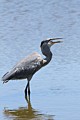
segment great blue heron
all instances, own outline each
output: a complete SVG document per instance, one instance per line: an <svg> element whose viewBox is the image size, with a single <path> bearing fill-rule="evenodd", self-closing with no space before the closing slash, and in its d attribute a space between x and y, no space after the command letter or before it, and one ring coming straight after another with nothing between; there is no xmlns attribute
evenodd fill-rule
<svg viewBox="0 0 80 120"><path fill-rule="evenodd" d="M36 52L28 56L15 65L11 71L6 73L2 78L3 83L5 83L12 79L14 80L17 79L23 79L27 78L28 82L27 81L27 85L25 89L25 95L27 98L27 92L29 97L30 97L30 81L32 77L38 70L46 65L51 61L52 57L52 52L50 51L50 47L56 43L60 43L62 41L53 41L51 40L63 39L61 38L52 38L50 39L49 39L42 41L40 46L41 48L41 50L44 56L45 56L47 57L43 59L40 54L39 54Z"/></svg>

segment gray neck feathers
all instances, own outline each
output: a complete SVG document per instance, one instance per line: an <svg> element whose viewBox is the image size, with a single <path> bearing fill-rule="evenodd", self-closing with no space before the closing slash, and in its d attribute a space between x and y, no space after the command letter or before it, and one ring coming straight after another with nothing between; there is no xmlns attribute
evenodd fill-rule
<svg viewBox="0 0 80 120"><path fill-rule="evenodd" d="M52 54L48 45L46 44L44 44L41 48L41 50L44 56L45 54L46 58L44 58L44 62L45 61L43 65L43 66L47 64L51 61L52 57Z"/></svg>

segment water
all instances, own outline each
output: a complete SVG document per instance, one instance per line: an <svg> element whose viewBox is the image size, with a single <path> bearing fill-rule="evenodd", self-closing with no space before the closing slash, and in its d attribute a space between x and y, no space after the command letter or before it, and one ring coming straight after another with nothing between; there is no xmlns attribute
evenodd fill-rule
<svg viewBox="0 0 80 120"><path fill-rule="evenodd" d="M60 0L62 1L56 0L42 0L38 1L36 0L32 1L28 0L26 1L20 0L16 1L8 0L0 0L0 78L9 70L15 65L15 63L29 54L35 51L39 52L41 55L40 48L40 44L41 40L48 38L59 37L63 37L63 43L54 45L51 49L53 54L53 58L49 65L48 65L36 73L33 77L31 81L31 101L29 102L26 101L24 95L24 90L27 83L27 80L21 81L11 81L6 84L2 84L2 80L0 83L0 120L72 120L80 120L80 39L80 4L80 0Z"/></svg>

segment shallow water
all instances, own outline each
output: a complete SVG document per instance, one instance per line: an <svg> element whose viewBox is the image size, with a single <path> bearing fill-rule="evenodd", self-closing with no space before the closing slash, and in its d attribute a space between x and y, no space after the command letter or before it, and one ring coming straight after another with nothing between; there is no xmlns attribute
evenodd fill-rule
<svg viewBox="0 0 80 120"><path fill-rule="evenodd" d="M0 83L0 120L72 120L80 120L80 39L80 2L79 0L74 1L67 0L58 1L60 0L42 0L38 1L36 0L32 1L28 0L26 1L20 0L16 1L8 0L0 0L0 78L9 70L15 65L15 63L29 54L35 51L39 52L41 55L40 48L40 44L41 40L48 38L59 37L63 37L63 43L54 45L51 49L53 54L53 58L49 65L48 65L36 73L33 77L31 81L31 101L29 102L25 100L24 94L24 90L27 83L27 80L17 81L10 81L6 84L2 84L2 80Z"/></svg>

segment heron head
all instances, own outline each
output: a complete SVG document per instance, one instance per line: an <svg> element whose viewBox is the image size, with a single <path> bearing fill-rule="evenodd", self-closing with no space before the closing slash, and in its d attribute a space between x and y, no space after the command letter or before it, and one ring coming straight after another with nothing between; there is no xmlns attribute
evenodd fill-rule
<svg viewBox="0 0 80 120"><path fill-rule="evenodd" d="M49 39L42 41L40 47L41 47L46 44L47 46L48 44L49 48L56 43L61 43L62 41L58 40L63 38L49 38ZM54 41L57 40L59 41Z"/></svg>

